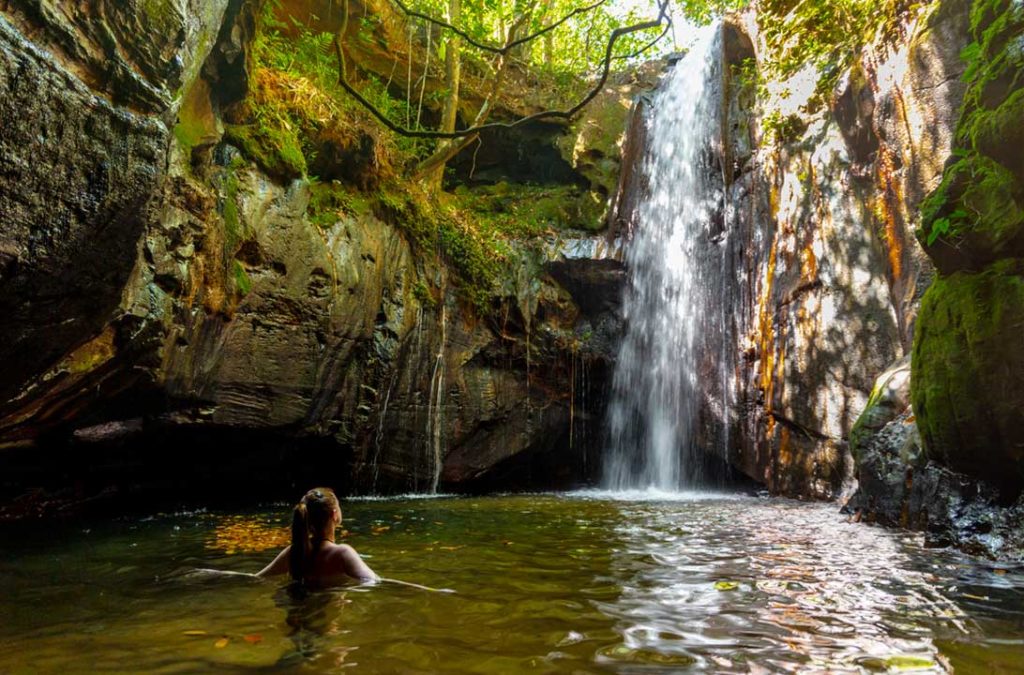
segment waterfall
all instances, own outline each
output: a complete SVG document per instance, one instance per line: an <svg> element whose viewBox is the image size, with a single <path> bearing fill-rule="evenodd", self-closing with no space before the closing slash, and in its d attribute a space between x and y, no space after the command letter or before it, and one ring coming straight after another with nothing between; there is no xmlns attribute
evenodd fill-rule
<svg viewBox="0 0 1024 675"><path fill-rule="evenodd" d="M623 304L626 326L614 374L607 423L607 443L603 467L605 487L612 489L650 488L672 490L699 485L706 477L706 454L700 448L701 399L709 387L717 392L721 387L722 419L729 388L724 358L709 358L709 345L723 349L725 331L723 286L724 248L715 242L721 239L723 193L721 164L722 94L720 26L703 29L695 45L667 76L653 100L646 124L646 147L640 161L640 193L629 219L632 232L625 256L629 277Z"/></svg>
<svg viewBox="0 0 1024 675"><path fill-rule="evenodd" d="M445 374L445 352L447 344L446 331L446 308L442 292L442 301L440 315L440 338L431 381L431 386L428 402L427 438L431 450L432 474L430 494L437 494L443 467L443 446L442 442L443 422L443 409Z"/></svg>

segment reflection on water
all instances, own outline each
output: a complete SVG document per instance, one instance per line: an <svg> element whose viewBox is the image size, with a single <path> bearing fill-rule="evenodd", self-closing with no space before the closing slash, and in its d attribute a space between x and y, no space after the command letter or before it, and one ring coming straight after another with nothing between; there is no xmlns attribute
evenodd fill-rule
<svg viewBox="0 0 1024 675"><path fill-rule="evenodd" d="M279 671L330 672L349 667L362 672L728 672L1020 672L1024 657L1024 576L948 553L922 550L914 536L846 523L832 506L763 499L678 495L580 493L571 495L354 502L344 508L348 539L382 575L458 590L454 596L387 584L305 593L276 582L188 574L198 566L253 572L267 561L287 533L287 510L233 514L185 514L20 535L0 556L0 672L164 671L171 672Z"/></svg>

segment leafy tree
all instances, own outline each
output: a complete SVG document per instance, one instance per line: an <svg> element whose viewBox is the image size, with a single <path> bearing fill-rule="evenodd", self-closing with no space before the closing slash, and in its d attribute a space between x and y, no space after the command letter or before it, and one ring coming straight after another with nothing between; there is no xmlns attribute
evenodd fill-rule
<svg viewBox="0 0 1024 675"><path fill-rule="evenodd" d="M378 107L348 81L343 45L347 25L338 30L335 40L340 86L389 129L404 137L438 139L436 150L419 164L414 174L437 188L446 163L478 138L481 131L545 119L570 119L599 94L616 64L635 59L661 44L671 28L674 14L680 13L690 22L705 22L721 12L743 6L748 0L651 0L627 12L617 11L609 0L593 0L588 4L580 4L580 0L486 0L462 5L461 0L391 0L411 20L427 24L426 60L429 64L431 48L437 49L445 62L445 98L441 122L437 129L425 129L417 125L399 123ZM546 77L562 84L574 98L563 107L553 107L510 122L489 121L496 97L501 92L507 68L515 60ZM462 65L466 58L479 58L484 55L489 73L484 102L468 125L457 127ZM435 26L447 35L438 48L429 43ZM588 86L581 92L580 83Z"/></svg>

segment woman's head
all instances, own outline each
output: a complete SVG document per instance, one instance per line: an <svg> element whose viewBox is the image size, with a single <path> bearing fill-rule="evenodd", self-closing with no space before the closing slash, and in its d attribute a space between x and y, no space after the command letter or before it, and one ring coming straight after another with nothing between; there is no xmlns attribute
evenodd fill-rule
<svg viewBox="0 0 1024 675"><path fill-rule="evenodd" d="M340 525L342 517L339 503L335 494L330 488L314 488L305 494L293 510L291 546L289 561L291 576L296 580L302 580L305 576L314 551L314 544L330 537L336 526Z"/></svg>

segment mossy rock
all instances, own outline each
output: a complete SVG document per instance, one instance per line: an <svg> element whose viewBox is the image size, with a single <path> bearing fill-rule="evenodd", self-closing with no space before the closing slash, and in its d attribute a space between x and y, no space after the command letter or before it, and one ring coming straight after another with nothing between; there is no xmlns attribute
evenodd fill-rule
<svg viewBox="0 0 1024 675"><path fill-rule="evenodd" d="M867 404L854 424L849 437L851 452L858 466L862 463L863 452L872 437L907 410L910 396L910 360L909 355L900 359L877 378Z"/></svg>
<svg viewBox="0 0 1024 675"><path fill-rule="evenodd" d="M995 110L980 111L973 116L967 132L973 149L997 161L1014 175L1019 183L1024 176L1024 98L1024 89L1019 89L1011 95Z"/></svg>
<svg viewBox="0 0 1024 675"><path fill-rule="evenodd" d="M923 299L913 347L911 398L928 457L965 474L988 480L1011 494L1024 486L1024 424L1020 424L1024 403L1024 281L1024 263L1006 259L979 273L958 273L937 278Z"/></svg>
<svg viewBox="0 0 1024 675"><path fill-rule="evenodd" d="M280 180L288 181L305 176L307 169L305 158L299 141L295 133L288 130L259 124L249 125L228 125L225 129L225 140L238 148L243 154L256 163L269 175Z"/></svg>
<svg viewBox="0 0 1024 675"><path fill-rule="evenodd" d="M947 274L967 270L979 270L1001 258L1024 256L1024 187L1016 175L1000 163L983 155L971 153L947 169L940 187L926 199L922 206L922 224L917 237L940 271Z"/></svg>

